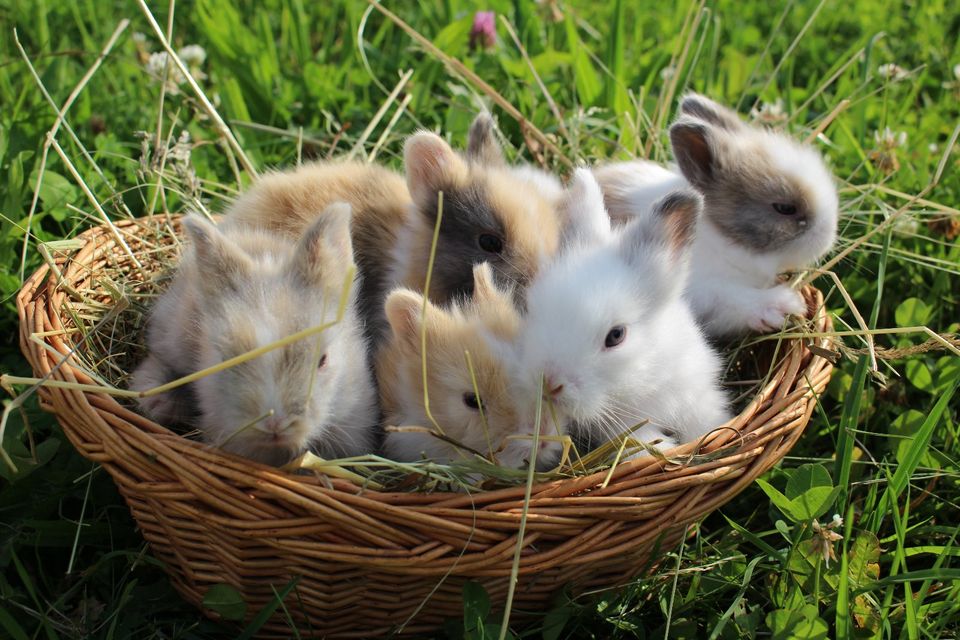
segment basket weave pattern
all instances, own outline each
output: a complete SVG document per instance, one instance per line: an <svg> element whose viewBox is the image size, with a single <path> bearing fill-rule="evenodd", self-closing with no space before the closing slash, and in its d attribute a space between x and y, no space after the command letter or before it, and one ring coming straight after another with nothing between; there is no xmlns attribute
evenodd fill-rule
<svg viewBox="0 0 960 640"><path fill-rule="evenodd" d="M402 629L406 633L429 632L448 618L462 615L461 588L468 579L482 583L498 606L504 602L520 525L524 486L479 493L389 493L360 488L345 480L290 474L227 454L180 436L132 411L109 395L46 386L39 389L43 408L54 413L73 445L87 458L101 464L113 477L155 555L163 561L173 583L186 599L199 606L209 586L226 582L242 592L250 616L262 608L297 575L300 580L284 604L299 630L329 637L371 637ZM724 430L716 431L698 450L708 461L696 464L667 464L650 457L619 465L613 471L535 485L530 500L514 606L515 614L545 611L555 591L570 583L575 591L616 586L647 570L684 535L685 527L726 502L782 458L800 436L831 374L832 365L796 339L780 343L776 363L759 393ZM17 298L21 347L38 377L90 384L97 383L63 357L87 347L74 327L71 289L95 293L106 309L111 302L109 283L100 281L104 268L125 270L136 280L132 263L109 229L99 226L80 235L84 247L56 262L59 274L46 265L29 279ZM174 241L151 232L167 217L117 223L117 228L136 255L145 261L156 246ZM815 332L833 328L819 291L805 289ZM280 609L261 631L268 635L289 636L287 618ZM676 450L677 454L694 452L692 443ZM829 339L817 339L816 345L829 349Z"/></svg>

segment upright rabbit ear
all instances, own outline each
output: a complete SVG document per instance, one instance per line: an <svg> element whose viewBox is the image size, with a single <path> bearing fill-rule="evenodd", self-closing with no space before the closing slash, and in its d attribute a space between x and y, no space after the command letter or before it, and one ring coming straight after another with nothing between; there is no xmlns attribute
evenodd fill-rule
<svg viewBox="0 0 960 640"><path fill-rule="evenodd" d="M475 119L469 128L467 152L468 159L481 165L488 166L503 166L505 162L502 149L496 137L494 123L490 114L482 111Z"/></svg>
<svg viewBox="0 0 960 640"><path fill-rule="evenodd" d="M424 298L422 294L409 289L401 288L394 290L388 295L384 304L385 314L394 336L398 343L408 351L419 352L421 347L421 333L424 317ZM427 316L444 312L426 300Z"/></svg>
<svg viewBox="0 0 960 640"><path fill-rule="evenodd" d="M351 223L352 211L349 203L337 202L328 206L305 230L297 243L288 265L288 270L301 286L308 288L318 288L330 290L339 290L343 286L347 271L353 266L353 254L351 238Z"/></svg>
<svg viewBox="0 0 960 640"><path fill-rule="evenodd" d="M680 113L685 116L692 117L730 131L735 131L746 126L740 119L736 112L702 95L694 93L688 93L682 97L680 105Z"/></svg>
<svg viewBox="0 0 960 640"><path fill-rule="evenodd" d="M687 188L672 192L656 202L650 215L641 217L625 226L620 239L620 252L625 260L635 266L637 274L645 280L645 289L656 291L658 296L676 294L681 291L687 275L687 264L697 225L703 206L702 198L695 190Z"/></svg>
<svg viewBox="0 0 960 640"><path fill-rule="evenodd" d="M674 156L679 167L684 176L692 185L701 190L709 189L716 177L718 171L717 160L722 153L726 134L721 130L699 120L683 118L671 126L669 132Z"/></svg>
<svg viewBox="0 0 960 640"><path fill-rule="evenodd" d="M222 291L223 287L237 288L242 281L252 270L253 264L249 257L223 234L215 225L198 215L189 215L183 219L182 224L193 248L199 270L200 287L212 291Z"/></svg>
<svg viewBox="0 0 960 640"><path fill-rule="evenodd" d="M474 288L473 297L476 301L485 302L500 299L501 293L494 280L493 272L491 266L487 261L479 264L474 265L473 270Z"/></svg>
<svg viewBox="0 0 960 640"><path fill-rule="evenodd" d="M468 171L465 161L442 139L433 133L422 131L408 138L404 147L404 158L408 187L415 202L422 207L428 207L436 203L438 191L459 187L466 179Z"/></svg>
<svg viewBox="0 0 960 640"><path fill-rule="evenodd" d="M561 210L565 220L564 243L596 243L611 236L611 222L604 204L603 194L597 180L589 169L581 167L575 170L561 205Z"/></svg>

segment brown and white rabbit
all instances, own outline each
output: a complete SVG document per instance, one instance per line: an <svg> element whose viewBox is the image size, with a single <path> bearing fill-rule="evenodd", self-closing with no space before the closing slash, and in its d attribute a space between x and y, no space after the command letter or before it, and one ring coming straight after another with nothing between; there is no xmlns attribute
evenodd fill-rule
<svg viewBox="0 0 960 640"><path fill-rule="evenodd" d="M394 283L421 291L425 284L431 244L437 217L438 193L443 192L442 216L429 295L431 301L442 304L471 293L473 286L472 266L489 262L497 283L514 288L521 302L523 289L540 268L557 250L561 226L555 208L563 189L558 180L546 172L525 165L509 166L505 163L488 115L480 114L471 126L467 154L456 153L440 136L427 132L416 133L407 140L404 151L407 182L414 206L394 251Z"/></svg>
<svg viewBox="0 0 960 640"><path fill-rule="evenodd" d="M531 455L536 405L518 394L513 376L516 369L514 342L521 320L511 292L495 285L490 265L482 264L473 269L475 280L472 298L453 303L446 307L425 302L421 293L408 289L397 289L390 294L385 305L392 332L390 337L377 356L377 375L386 424L396 426L411 425L435 429L424 406L424 383L422 363L422 332L426 337L426 373L430 411L446 437L507 467L525 467ZM387 457L402 461L414 461L427 458L437 462L447 462L472 455L469 451L423 432L388 432L383 443ZM562 446L555 440L541 439L537 456L537 468L544 469L555 465ZM541 415L541 434L546 437L565 433L565 428L553 426L545 407Z"/></svg>
<svg viewBox="0 0 960 640"><path fill-rule="evenodd" d="M147 333L148 357L134 372L131 389L145 390L281 340L293 334L335 320L344 286L353 262L350 235L350 206L337 202L314 218L295 243L275 231L237 226L218 227L196 215L183 220L189 243L172 284L151 309ZM266 464L281 465L309 448L328 458L372 453L379 412L372 376L367 366L366 348L355 306L357 284L354 280L344 319L321 332L192 382L190 395L172 392L142 399L141 406L147 415L165 424L180 423L197 427L206 442ZM183 401L193 395L196 406L184 406Z"/></svg>
<svg viewBox="0 0 960 640"><path fill-rule="evenodd" d="M671 144L679 171L645 161L615 163L594 169L612 218L618 223L649 214L655 201L676 189L692 184L704 197L704 217L697 230L691 255L691 275L685 295L708 334L717 336L780 329L787 315L804 315L807 307L800 293L778 280L781 273L809 268L835 244L838 220L838 199L834 179L818 152L782 134L743 123L735 112L695 93L682 98L679 118L670 128Z"/></svg>

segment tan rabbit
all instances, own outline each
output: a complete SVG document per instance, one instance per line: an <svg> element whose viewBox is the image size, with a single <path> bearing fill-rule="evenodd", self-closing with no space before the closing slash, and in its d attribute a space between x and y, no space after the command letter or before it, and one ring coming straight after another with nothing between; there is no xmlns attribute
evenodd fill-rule
<svg viewBox="0 0 960 640"><path fill-rule="evenodd" d="M425 409L422 361L421 332L426 334L426 371L431 413L446 436L469 449L459 448L429 434L420 432L392 432L387 434L384 445L387 456L404 462L427 458L441 463L471 456L471 451L490 457L503 466L524 467L530 458L536 406L518 394L514 379L516 365L513 342L519 330L521 320L510 291L499 289L494 282L491 268L485 264L474 267L475 286L472 299L444 307L427 302L424 316L424 298L420 293L407 289L397 289L390 294L385 305L392 333L377 357L377 374L386 425L412 425L435 429ZM537 468L548 468L556 464L561 444L555 440L541 440L537 460ZM566 427L555 428L544 409L541 420L541 435L566 434Z"/></svg>

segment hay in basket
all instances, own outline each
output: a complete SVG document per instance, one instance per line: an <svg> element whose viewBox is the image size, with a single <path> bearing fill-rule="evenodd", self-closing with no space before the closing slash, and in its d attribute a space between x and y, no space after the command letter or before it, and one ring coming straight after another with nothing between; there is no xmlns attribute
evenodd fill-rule
<svg viewBox="0 0 960 640"><path fill-rule="evenodd" d="M658 557L681 540L687 526L725 503L782 458L800 437L833 368L823 356L830 338L768 340L754 344L731 358L753 373L730 375L757 379L737 418L702 441L673 449L666 460L652 455L589 473L541 480L529 487L523 484L484 491L390 491L324 474L293 474L227 454L165 428L134 412L132 402L96 389L124 388L126 374L144 353L138 343L143 313L179 249L174 216L155 216L88 230L28 280L17 298L21 348L44 383L38 389L44 408L55 415L78 452L101 465L112 475L150 546L182 596L199 607L211 586L226 582L241 593L251 617L295 579L296 589L260 631L267 636L288 637L290 621L323 637L368 637L395 632L425 633L462 614L461 594L465 581L481 582L497 606L504 607L519 544L518 580L512 598L514 617L546 609L554 593L568 585L575 592L621 585L655 565ZM809 335L823 335L833 329L820 292L807 286Z"/></svg>

